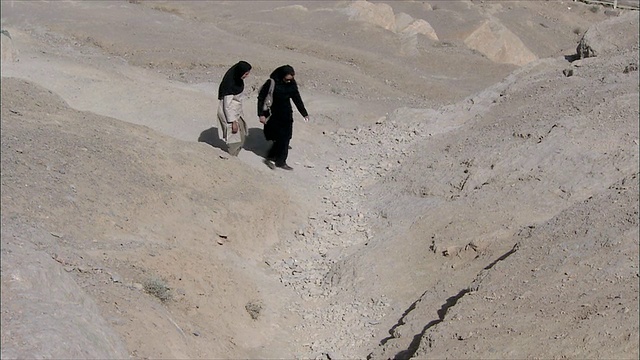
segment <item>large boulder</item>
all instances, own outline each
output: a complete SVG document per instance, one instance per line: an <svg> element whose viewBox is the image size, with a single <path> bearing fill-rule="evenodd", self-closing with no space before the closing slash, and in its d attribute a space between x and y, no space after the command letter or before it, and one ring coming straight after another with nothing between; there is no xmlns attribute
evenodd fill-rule
<svg viewBox="0 0 640 360"><path fill-rule="evenodd" d="M431 25L427 21L420 19L416 19L418 20L413 21L410 25L404 28L400 33L413 35L414 34L420 34L425 36L433 40L439 40L437 34Z"/></svg>
<svg viewBox="0 0 640 360"><path fill-rule="evenodd" d="M537 60L538 58L534 53L525 46L521 39L503 25L497 21L491 19L485 21L463 41L469 47L481 53L494 62L512 64L522 66L530 62Z"/></svg>
<svg viewBox="0 0 640 360"><path fill-rule="evenodd" d="M618 17L613 18L594 25L587 30L580 41L576 50L579 58L584 58L593 57L615 52L621 49L638 49L639 36L638 33L639 18L638 11L630 11Z"/></svg>
<svg viewBox="0 0 640 360"><path fill-rule="evenodd" d="M414 19L411 15L404 13L395 14L392 8L388 4L382 3L372 3L365 0L359 0L351 3L346 10L351 20L362 21L381 27L401 35L413 36L419 34L423 35L433 40L438 40L438 36L433 28L429 23L422 19Z"/></svg>
<svg viewBox="0 0 640 360"><path fill-rule="evenodd" d="M359 0L350 4L348 8L348 12L351 18L349 19L367 22L384 28L388 30L395 31L396 25L396 18L393 9L388 4L380 3L371 3L365 0Z"/></svg>
<svg viewBox="0 0 640 360"><path fill-rule="evenodd" d="M439 40L437 34L431 25L426 21L422 19L415 19L411 16L405 13L401 13L396 14L395 21L395 31L400 34L405 35L413 35L420 34L425 36L433 40Z"/></svg>

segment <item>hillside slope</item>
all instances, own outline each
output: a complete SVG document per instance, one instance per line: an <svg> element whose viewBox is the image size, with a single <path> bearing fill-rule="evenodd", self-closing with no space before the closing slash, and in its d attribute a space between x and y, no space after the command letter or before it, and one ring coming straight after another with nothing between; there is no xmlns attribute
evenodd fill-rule
<svg viewBox="0 0 640 360"><path fill-rule="evenodd" d="M637 12L614 11L568 1L254 1L3 1L1 88L2 357L130 358L290 358L311 359L449 357L637 357L637 272L638 64ZM291 63L312 121L304 123L296 112L289 162L295 171L272 171L261 162L269 145L255 116L256 91L276 65ZM216 129L217 83L226 69L241 58L255 65L246 81L248 141L237 159L228 155ZM573 61L581 37L584 53L598 56Z"/></svg>
<svg viewBox="0 0 640 360"><path fill-rule="evenodd" d="M385 274L391 266L409 280L401 282L380 276L366 278L360 286L390 293L417 293L416 302L407 304L407 311L385 343L381 358L412 354L419 342L425 349L429 346L419 340L426 327L434 338L435 323L443 319L447 307L470 287L477 274L512 249L516 242L528 245L528 240L515 240L540 226L567 212L587 213L556 225L556 232L566 234L558 228L583 228L585 235L564 235L540 247L530 244L530 256L543 256L532 250L545 251L568 251L570 241L590 249L573 254L577 257L597 257L599 236L586 233L613 231L621 237L620 247L630 251L638 242L632 238L637 228L637 196L634 202L633 184L638 172L638 74L638 43L632 32L638 25L637 12L611 22L619 25L601 37L627 31L630 45L570 63L560 59L543 60L519 70L517 76L469 99L469 120L454 130L437 135L420 144L398 170L390 173L375 191L379 210L385 213L385 222L405 225L406 233L396 227L376 241L371 249L359 252L354 259L345 259L346 272L357 278L361 272ZM520 353L504 352L498 345L480 357L520 357L535 350L539 356L554 357L563 354L558 348L536 345ZM606 357L637 353L638 347L619 350L617 345L604 349L602 344L580 345L583 350L565 355L580 357L598 353ZM588 278L574 276L588 295L582 301L595 302L604 293L628 290L616 280L599 286L600 291L591 294ZM561 313L553 312L553 318L561 323L565 335L572 333L574 313L565 308ZM522 324L513 311L491 315L492 322L535 326L529 319ZM476 353L459 342L455 353L443 348L434 353L436 357L465 357ZM583 209L592 197L602 197L613 202L591 215ZM633 267L638 252L613 251L610 262L629 261L625 266ZM621 209L611 193L621 187L628 189L628 206ZM518 301L517 305L549 312L538 299ZM507 259L500 268L510 267L507 273L518 272L523 264ZM527 291L517 277L501 286ZM480 325L470 325L469 329L490 344L492 337L472 327L486 325L480 321ZM625 323L631 329L637 318L637 307L633 307ZM638 286L631 269L625 276L633 291ZM406 203L424 204L407 213ZM569 301L572 295L559 292L559 301ZM413 110L414 124L420 122L420 111ZM631 332L630 344L637 343L638 332ZM615 211L621 211L622 222L615 221ZM531 338L548 335L522 332ZM601 327L585 326L593 331L600 331ZM608 223L605 218L610 211L613 218ZM489 298L507 296L497 292ZM505 302L504 307L517 306L511 302ZM474 312L486 314L479 306ZM548 295L541 289L532 292ZM461 118L466 115L453 112Z"/></svg>

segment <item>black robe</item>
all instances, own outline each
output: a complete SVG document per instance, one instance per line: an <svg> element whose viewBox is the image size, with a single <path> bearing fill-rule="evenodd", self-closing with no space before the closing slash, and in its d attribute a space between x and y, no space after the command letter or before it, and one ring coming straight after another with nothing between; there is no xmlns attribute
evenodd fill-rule
<svg viewBox="0 0 640 360"><path fill-rule="evenodd" d="M269 80L263 85L258 95L258 114L269 118L264 127L265 139L274 141L291 139L293 130L293 111L291 101L292 100L296 107L303 117L307 117L308 113L301 98L295 79L286 84L282 79L274 79L275 83L273 95L273 101L270 111L262 111L264 101L269 89Z"/></svg>

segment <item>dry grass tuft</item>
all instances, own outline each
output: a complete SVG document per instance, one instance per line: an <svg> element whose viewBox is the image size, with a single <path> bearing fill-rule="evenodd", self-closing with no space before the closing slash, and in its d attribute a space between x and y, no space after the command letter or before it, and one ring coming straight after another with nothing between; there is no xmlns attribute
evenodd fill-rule
<svg viewBox="0 0 640 360"><path fill-rule="evenodd" d="M143 283L143 287L146 292L153 295L159 299L163 302L169 301L172 297L169 286L165 280L153 277L148 279Z"/></svg>
<svg viewBox="0 0 640 360"><path fill-rule="evenodd" d="M257 320L263 308L262 304L258 301L249 301L245 306L246 311L248 312L253 320Z"/></svg>
<svg viewBox="0 0 640 360"><path fill-rule="evenodd" d="M175 8L170 7L163 5L156 5L152 7L153 9L164 12L169 13L180 16L183 15L181 11Z"/></svg>

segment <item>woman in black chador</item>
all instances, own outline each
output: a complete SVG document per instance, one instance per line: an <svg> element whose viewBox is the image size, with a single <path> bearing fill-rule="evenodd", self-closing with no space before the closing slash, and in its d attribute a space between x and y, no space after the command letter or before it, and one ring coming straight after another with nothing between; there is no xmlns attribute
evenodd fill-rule
<svg viewBox="0 0 640 360"><path fill-rule="evenodd" d="M258 113L260 122L264 124L264 133L267 140L272 140L273 144L268 153L265 162L272 169L276 167L288 170L294 170L286 162L288 156L289 144L292 137L293 125L293 111L290 100L292 100L297 109L304 118L305 122L309 120L307 111L300 95L295 79L295 70L289 65L284 65L274 70L270 76L270 78L262 87L258 95ZM275 81L272 104L270 109L264 110L264 103L269 91L271 79Z"/></svg>

